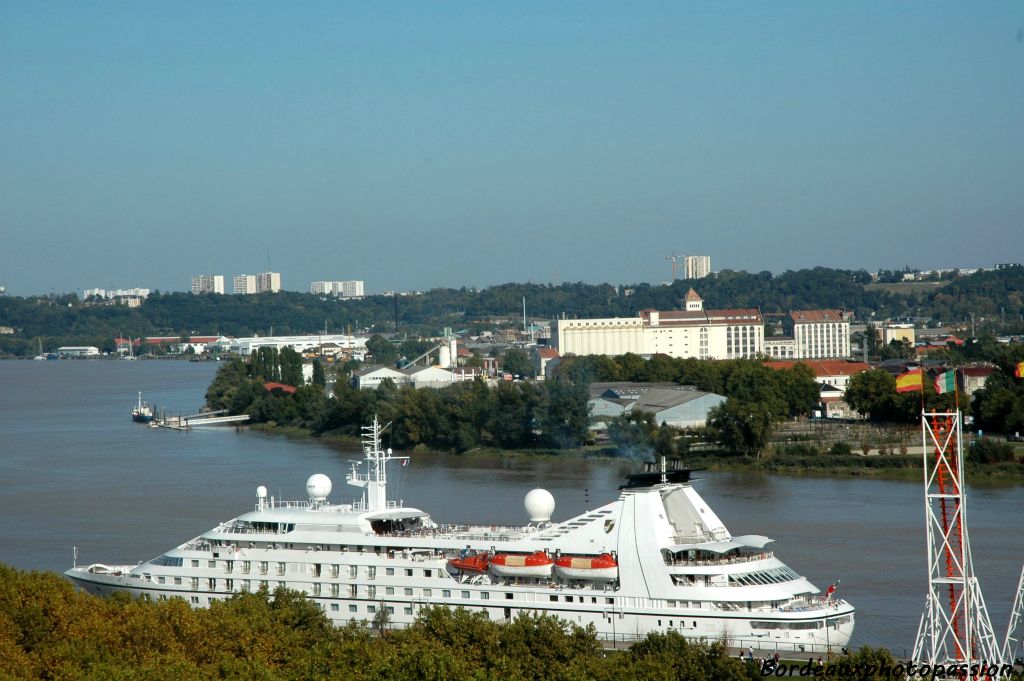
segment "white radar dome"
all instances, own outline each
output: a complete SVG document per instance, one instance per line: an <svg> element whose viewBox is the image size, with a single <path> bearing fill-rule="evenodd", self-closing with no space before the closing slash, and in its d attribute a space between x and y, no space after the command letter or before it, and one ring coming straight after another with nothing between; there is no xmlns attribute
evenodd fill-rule
<svg viewBox="0 0 1024 681"><path fill-rule="evenodd" d="M530 521L531 522L549 522L554 511L555 507L555 501L553 495L547 490L541 488L537 488L530 491L525 497L524 502L524 506Z"/></svg>
<svg viewBox="0 0 1024 681"><path fill-rule="evenodd" d="M260 484L257 489L257 496L260 498L266 498L268 491L266 487Z"/></svg>
<svg viewBox="0 0 1024 681"><path fill-rule="evenodd" d="M311 500L317 500L321 501L326 499L330 495L332 488L332 483L328 476L318 473L309 477L306 483L307 494Z"/></svg>

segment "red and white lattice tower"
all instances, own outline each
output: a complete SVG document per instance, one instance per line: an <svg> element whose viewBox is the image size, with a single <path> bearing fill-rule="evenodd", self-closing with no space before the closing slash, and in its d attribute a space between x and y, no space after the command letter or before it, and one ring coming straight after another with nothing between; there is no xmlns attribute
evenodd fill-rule
<svg viewBox="0 0 1024 681"><path fill-rule="evenodd" d="M1024 622L1024 567L1022 569L1012 609L1004 644L1004 660L1010 664L1019 658L1024 658L1024 645L1021 640L1021 629Z"/></svg>
<svg viewBox="0 0 1024 681"><path fill-rule="evenodd" d="M1002 647L997 643L973 567L967 528L960 411L948 413L922 413L922 439L924 447L924 482L929 586L925 609L922 615L913 654L914 662L933 664L998 664L1002 657Z"/></svg>

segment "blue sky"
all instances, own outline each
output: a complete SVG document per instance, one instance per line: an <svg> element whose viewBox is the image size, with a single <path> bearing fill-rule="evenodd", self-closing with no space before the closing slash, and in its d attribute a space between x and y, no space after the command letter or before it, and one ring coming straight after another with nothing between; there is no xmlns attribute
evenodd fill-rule
<svg viewBox="0 0 1024 681"><path fill-rule="evenodd" d="M0 1L0 282L16 295L133 286L185 291L192 274L262 272L269 262L289 290L306 290L313 279L364 279L369 290L485 285L510 281L664 281L670 252L709 254L714 268L782 271L807 267L985 266L1024 258L1024 6L1017 2L959 3L314 3L65 3Z"/></svg>

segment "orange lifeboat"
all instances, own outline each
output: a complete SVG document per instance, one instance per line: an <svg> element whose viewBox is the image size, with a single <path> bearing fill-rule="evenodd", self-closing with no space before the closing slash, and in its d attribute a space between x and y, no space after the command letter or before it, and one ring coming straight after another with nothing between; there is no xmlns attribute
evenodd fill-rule
<svg viewBox="0 0 1024 681"><path fill-rule="evenodd" d="M497 554L490 559L490 569L496 575L504 577L548 577L552 574L553 559L541 550L528 555L518 554Z"/></svg>
<svg viewBox="0 0 1024 681"><path fill-rule="evenodd" d="M610 581L618 578L618 563L611 554L605 553L595 557L562 556L555 563L555 572L564 579L571 579L597 581Z"/></svg>
<svg viewBox="0 0 1024 681"><path fill-rule="evenodd" d="M454 558L449 560L448 564L453 568L460 571L483 573L487 571L489 562L487 554L483 553L478 553Z"/></svg>

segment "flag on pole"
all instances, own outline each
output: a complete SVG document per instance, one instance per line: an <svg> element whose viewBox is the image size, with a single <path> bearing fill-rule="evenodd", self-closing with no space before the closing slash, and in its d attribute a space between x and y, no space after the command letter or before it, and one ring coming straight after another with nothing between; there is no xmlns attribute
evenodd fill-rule
<svg viewBox="0 0 1024 681"><path fill-rule="evenodd" d="M902 393L918 391L923 391L923 372L921 368L917 368L906 372L897 376L896 381L896 393Z"/></svg>
<svg viewBox="0 0 1024 681"><path fill-rule="evenodd" d="M1024 362L1020 362L1016 364L1015 373L1016 378L1024 378Z"/></svg>
<svg viewBox="0 0 1024 681"><path fill-rule="evenodd" d="M956 389L956 369L944 372L938 375L934 381L934 386L936 393L940 395L945 393L954 392Z"/></svg>

